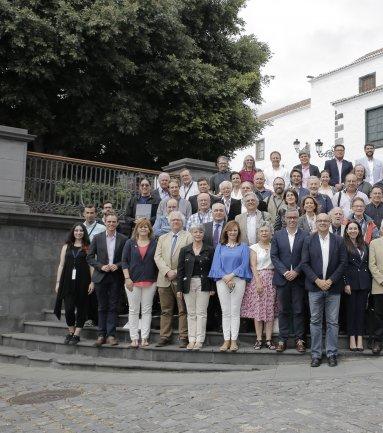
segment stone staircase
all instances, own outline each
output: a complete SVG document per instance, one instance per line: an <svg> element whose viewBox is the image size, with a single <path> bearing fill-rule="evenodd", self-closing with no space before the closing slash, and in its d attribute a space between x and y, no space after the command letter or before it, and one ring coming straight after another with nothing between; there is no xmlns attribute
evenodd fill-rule
<svg viewBox="0 0 383 433"><path fill-rule="evenodd" d="M129 331L122 327L127 321L127 315L119 315L119 327L116 334L120 344L113 347L106 345L100 348L92 347L97 335L97 328L86 328L82 331L80 343L75 346L67 345L63 343L67 330L64 320L58 321L51 310L43 310L41 321L25 321L23 332L2 334L0 349L0 362L16 363L31 366L46 366L50 367L107 371L143 370L162 371L247 371L263 369L280 364L292 363L296 364L309 362L311 353L298 354L293 347L289 347L284 353L277 353L264 348L259 351L254 351L253 346L255 338L254 333L239 333L240 348L237 353L219 353L219 347L222 343L222 333L207 332L205 345L202 350L196 352L177 348L178 332L174 331L172 344L162 348L156 348L155 344L159 339L159 317L153 317L153 327L150 338L151 345L146 348L133 349L129 347ZM353 357L370 356L371 352L367 349L364 353L356 352L350 352L347 348L348 340L346 336L340 336L340 357Z"/></svg>

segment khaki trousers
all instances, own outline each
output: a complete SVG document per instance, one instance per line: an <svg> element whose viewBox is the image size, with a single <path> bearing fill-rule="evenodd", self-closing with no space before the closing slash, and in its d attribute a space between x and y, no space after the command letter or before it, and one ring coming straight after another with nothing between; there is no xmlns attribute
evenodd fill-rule
<svg viewBox="0 0 383 433"><path fill-rule="evenodd" d="M170 339L172 334L172 322L175 304L177 303L178 309L179 335L180 339L188 339L187 322L186 307L183 299L177 299L177 286L176 282L172 281L169 287L158 287L161 308L160 331L160 335L162 339Z"/></svg>

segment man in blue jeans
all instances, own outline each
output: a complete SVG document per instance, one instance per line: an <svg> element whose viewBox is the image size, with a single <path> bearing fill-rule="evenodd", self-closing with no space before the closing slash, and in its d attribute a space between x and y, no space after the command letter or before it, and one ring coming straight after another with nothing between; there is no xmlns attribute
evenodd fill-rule
<svg viewBox="0 0 383 433"><path fill-rule="evenodd" d="M325 312L326 326L326 353L328 365L334 368L337 364L338 340L338 320L340 300L340 292L344 289L343 272L347 259L347 253L343 239L329 232L331 221L329 215L322 213L317 216L316 223L317 232L305 240L302 253L302 268L305 275L305 287L309 292L309 301L311 317L310 322L311 346L311 367L317 367L321 364L322 352L322 331L323 311Z"/></svg>

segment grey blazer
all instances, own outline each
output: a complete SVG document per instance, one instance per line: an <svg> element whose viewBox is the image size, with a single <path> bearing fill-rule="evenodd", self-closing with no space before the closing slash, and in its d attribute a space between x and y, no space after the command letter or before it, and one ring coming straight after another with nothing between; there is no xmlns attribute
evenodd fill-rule
<svg viewBox="0 0 383 433"><path fill-rule="evenodd" d="M94 268L92 279L93 283L100 283L108 273L101 270L101 267L109 263L106 239L106 232L95 235L91 243L87 257L88 264ZM123 279L121 264L122 258L122 253L127 237L117 232L116 235L116 239L113 263L117 265L118 269L112 273L117 277Z"/></svg>
<svg viewBox="0 0 383 433"><path fill-rule="evenodd" d="M383 177L383 165L382 161L378 160L379 159L374 158L373 175L373 182L374 184L381 180ZM370 173L370 171L367 157L365 157L357 160L356 159L356 164L360 164L361 165L365 168L366 180L369 181Z"/></svg>
<svg viewBox="0 0 383 433"><path fill-rule="evenodd" d="M303 215L299 217L298 222L298 228L299 228L308 233L311 233L312 231L308 222L305 214L303 214Z"/></svg>

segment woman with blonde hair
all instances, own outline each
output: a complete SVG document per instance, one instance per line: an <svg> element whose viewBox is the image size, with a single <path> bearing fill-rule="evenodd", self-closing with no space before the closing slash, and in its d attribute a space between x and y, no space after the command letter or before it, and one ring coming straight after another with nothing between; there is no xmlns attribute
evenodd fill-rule
<svg viewBox="0 0 383 433"><path fill-rule="evenodd" d="M153 236L153 231L152 226L149 220L145 218L139 219L134 228L131 239L126 242L122 254L122 267L125 279L125 288L129 304L129 328L131 340L131 347L136 349L139 345L139 335L138 330L140 307L141 309L142 322L141 331L141 347L145 347L149 345L148 341L151 324L153 299L156 291L157 269L154 260L154 256L157 243Z"/></svg>
<svg viewBox="0 0 383 433"><path fill-rule="evenodd" d="M241 182L249 181L249 182L253 183L255 172L256 174L255 160L253 156L252 155L248 155L244 158L242 170L239 173L241 178Z"/></svg>

